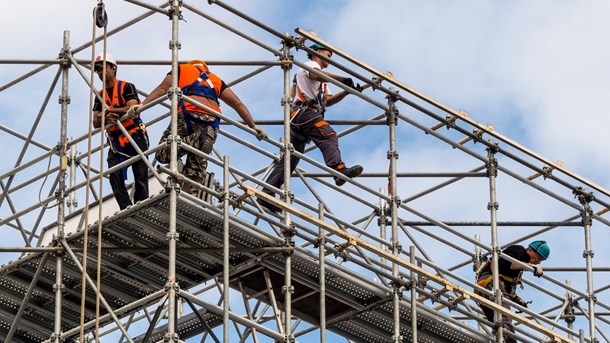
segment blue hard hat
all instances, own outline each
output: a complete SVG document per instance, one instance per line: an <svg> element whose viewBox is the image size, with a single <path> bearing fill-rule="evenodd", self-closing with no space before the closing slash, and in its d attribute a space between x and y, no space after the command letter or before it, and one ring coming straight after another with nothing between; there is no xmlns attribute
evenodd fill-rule
<svg viewBox="0 0 610 343"><path fill-rule="evenodd" d="M531 248L539 254L545 260L549 257L550 253L550 249L546 241L537 240L539 241L534 241L529 244L530 249Z"/></svg>

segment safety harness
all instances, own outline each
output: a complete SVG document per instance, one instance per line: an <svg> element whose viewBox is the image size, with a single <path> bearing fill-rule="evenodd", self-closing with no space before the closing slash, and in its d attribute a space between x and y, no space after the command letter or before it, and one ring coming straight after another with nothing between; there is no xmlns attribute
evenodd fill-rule
<svg viewBox="0 0 610 343"><path fill-rule="evenodd" d="M117 126L113 126L106 129L106 134L109 141L111 149L116 153L123 156L128 157L135 155L135 152L131 146L128 139ZM148 146L148 138L145 124L144 124L139 115L133 118L127 118L121 122L130 136L137 137L137 135L141 135L146 141ZM125 101L123 97L123 93L126 82L118 79L115 83L113 90L112 98L110 98L108 92L105 92L106 102L117 109L125 106ZM102 91L100 91L100 95L102 95Z"/></svg>
<svg viewBox="0 0 610 343"><path fill-rule="evenodd" d="M219 109L220 105L218 100L218 96L215 89L212 81L209 77L209 71L202 70L199 66L195 66L200 72L199 77L189 85L182 87L183 94L189 96L196 96L201 103L214 109ZM198 116L193 116L187 109L184 100L180 99L179 104L182 113L185 120L186 126L189 134L193 134L192 123L211 127L215 130L219 128L220 119L212 115L202 113ZM207 81L204 84L203 81Z"/></svg>
<svg viewBox="0 0 610 343"><path fill-rule="evenodd" d="M327 85L325 83L321 83L316 98L317 99L307 100L297 83L295 83L296 89L296 93L299 99L293 105L291 113L291 124L297 126L303 125L307 123L320 117L324 117L325 110L326 106L326 100L324 96L326 93L326 89ZM306 109L318 112L320 116L316 116L311 118L305 122L299 123L294 123L293 120Z"/></svg>
<svg viewBox="0 0 610 343"><path fill-rule="evenodd" d="M476 273L477 283L480 287L485 288L493 281L493 275L491 272L491 262L486 260L479 268ZM522 278L523 271L521 270L516 277L509 277L500 273L499 279L503 281L512 285L510 294L513 295L515 294L515 289L518 284L521 289L523 289ZM486 275L484 274L489 274L489 276L485 278L480 279L482 275ZM481 294L481 292L475 291L476 293Z"/></svg>

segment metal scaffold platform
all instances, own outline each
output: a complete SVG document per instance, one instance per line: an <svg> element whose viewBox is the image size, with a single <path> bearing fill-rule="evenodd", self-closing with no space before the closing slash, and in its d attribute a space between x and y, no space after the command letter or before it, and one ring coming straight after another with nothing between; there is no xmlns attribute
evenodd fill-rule
<svg viewBox="0 0 610 343"><path fill-rule="evenodd" d="M255 342L363 342L486 343L511 337L521 342L608 342L610 304L607 260L594 259L593 247L608 238L610 191L471 118L464 111L456 111L355 58L310 31L297 28L294 36L279 32L221 1L212 1L204 7L176 0L158 6L127 0L148 11L108 32L115 34L133 27L146 18L172 18L166 34L171 37L171 58L162 61L117 59L120 66L175 68L184 61L178 58L179 48L197 43L188 38L179 41L179 28L200 20L255 45L267 59L260 61L206 61L211 68L235 68L230 87L261 78L276 78L280 88L267 90L283 115L276 120L254 120L260 126L281 128L282 138L257 141L252 129L223 112L220 133L212 154L205 154L176 139L151 144L149 149L113 168L105 169L102 131L69 125L72 108L89 110L91 103L69 96L81 88L96 93L88 52L100 51L90 42L72 50L68 31L59 58L40 61L0 60L0 64L37 65L14 80L0 80L0 98L10 99L14 86L37 76L52 83L28 134L0 124L0 129L22 150L11 168L0 169L0 226L3 236L0 253L0 341L9 342ZM334 53L330 65L372 90L362 93L329 78L327 83L349 93L368 114L366 118L330 121L343 141L361 141L363 131L385 150L386 165L372 160L362 175L338 187L332 179L342 175L312 157L310 146L303 155L291 149L289 127L293 68L311 69L292 52L317 53L307 47L312 43L322 44ZM514 303L509 311L489 291L476 285L474 271L482 262L499 258L503 247L553 235L553 257L544 266L544 276L535 279L526 265L523 282L532 304L526 308ZM108 185L108 174L141 159L150 163L150 197L120 211ZM398 156L410 154L401 137L418 137L445 154L461 158L441 170L431 170L410 159L408 169L400 167ZM143 116L151 136L177 120L177 92L172 90L169 95L147 105ZM205 184L194 183L182 173L176 150L183 149L208 161ZM264 183L275 162L296 155L302 161L281 190ZM515 333L499 330L482 315L478 302L513 320ZM172 161L166 165L154 161L155 153L167 145L173 147ZM524 215L525 199L546 210ZM255 200L263 199L283 210L272 214ZM59 90L60 108L49 106L48 97ZM201 190L198 198L181 190L186 184ZM43 117L52 116L54 124L41 130L38 126ZM94 39L105 44L112 39L105 30ZM258 35L236 28L247 24L257 28ZM562 254L574 264L567 266L557 262ZM260 190L264 186L274 190L275 198ZM137 89L144 98L151 86ZM57 74L42 76L52 69Z"/></svg>
<svg viewBox="0 0 610 343"><path fill-rule="evenodd" d="M144 306L154 305L164 296L160 291L165 287L168 263L166 234L169 223L169 193L161 193L137 205L125 213L103 219L102 285L100 294L117 314L126 316ZM389 342L392 331L391 319L392 315L391 298L385 288L367 283L366 279L330 261L327 266L326 303L327 326L330 330L354 340L364 342ZM25 307L13 341L18 342L43 341L53 333L54 301L53 286L55 282L57 256L52 250L48 252L32 253L3 268L0 282L2 313L14 312L26 295L32 280L38 280ZM284 308L282 293L285 260L282 253L293 249L282 248L282 239L256 227L231 220L229 235L231 248L231 287L247 296L270 305L275 303L278 311ZM184 289L190 289L200 284L209 282L222 273L223 226L221 213L215 213L189 201L178 199L176 228L180 237L176 257L177 283ZM319 322L319 261L305 250L296 249L293 254L292 267L294 294L292 305L294 315L314 325ZM64 283L62 309L64 339L72 340L79 334L81 271L78 263L71 261L68 253L63 265ZM448 323L432 317L429 309L418 320L420 342L481 342L485 340ZM222 318L207 309L200 314L207 324L192 324L193 316L179 319L178 332L185 339L222 324ZM83 230L67 236L66 243L78 261L83 261ZM96 294L91 289L87 294L85 316L91 326L95 317ZM410 323L409 303L403 303L400 310L402 322ZM165 329L155 331L147 341L162 341ZM107 311L101 310L102 324L112 322ZM8 328L13 321L3 316L1 328ZM96 258L90 256L91 275L95 273ZM404 325L402 334L406 337L410 335L411 325ZM96 235L97 224L92 224L90 234ZM99 243L91 238L89 245L94 248ZM136 337L134 341L143 341Z"/></svg>

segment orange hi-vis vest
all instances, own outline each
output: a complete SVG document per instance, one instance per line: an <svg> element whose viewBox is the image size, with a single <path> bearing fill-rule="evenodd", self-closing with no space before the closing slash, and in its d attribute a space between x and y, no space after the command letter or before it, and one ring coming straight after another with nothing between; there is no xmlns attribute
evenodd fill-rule
<svg viewBox="0 0 610 343"><path fill-rule="evenodd" d="M204 70L201 67L188 64L181 64L178 85L182 90L183 94L188 96L196 100L203 105L221 113L219 99L222 84L222 80L214 74ZM204 110L186 101L181 101L179 111L183 112L200 113L215 117L213 113Z"/></svg>
<svg viewBox="0 0 610 343"><path fill-rule="evenodd" d="M105 101L108 106L114 108L120 108L125 106L126 102L123 96L124 87L127 82L120 80L115 80L112 94L108 94L108 92L104 92ZM129 143L128 138L123 135L120 129L116 126L111 126L106 131L111 144L111 148L116 152L122 152ZM138 116L134 118L128 118L120 122L131 136L132 136L140 129L145 132L145 129L138 113ZM100 97L103 91L99 91ZM138 104L142 103L138 99Z"/></svg>

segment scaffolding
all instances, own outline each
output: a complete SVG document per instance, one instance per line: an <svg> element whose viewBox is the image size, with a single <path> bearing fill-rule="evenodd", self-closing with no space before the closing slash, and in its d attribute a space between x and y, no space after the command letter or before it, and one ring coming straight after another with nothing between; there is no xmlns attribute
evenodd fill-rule
<svg viewBox="0 0 610 343"><path fill-rule="evenodd" d="M76 59L77 54L93 47L91 42L72 50L69 32L64 32L64 43L57 60L4 60L2 64L39 65L34 69L0 85L0 95L53 67L58 69L28 134L0 125L1 129L22 147L13 167L0 171L0 227L6 236L0 252L15 259L0 265L0 339L6 342L110 341L133 342L225 341L264 342L356 341L360 342L490 342L514 335L487 322L476 304L480 302L513 320L519 342L608 342L610 301L607 295L609 266L594 260L594 246L606 240L608 220L603 217L609 207L610 192L466 115L437 101L357 59L312 32L297 28L294 35L281 33L221 1L208 1L229 17L226 23L194 5L175 0L159 6L128 0L148 12L95 38L99 42L152 16L168 16L171 20L170 61L118 61L118 65L169 66L176 72L181 44L179 32L182 17L206 21L259 47L269 58L263 61L207 61L210 66L255 67L228 84L232 87L279 68L283 120L256 120L258 125L283 128L283 138L257 142L252 129L222 113L221 137L209 156L175 139L157 145L109 170L91 165L104 152L102 130L68 132L71 92L85 87L96 93L88 58ZM313 146L300 155L290 144L291 71L294 66L319 74L292 55L296 50L315 54L308 44L321 43L334 53L330 64L375 92L358 92L326 77L328 82L349 94L374 115L362 120L327 120L333 125L346 128L338 134L343 143L373 137L387 142L387 169L365 164L366 173L338 188L331 180L342 175L312 157ZM511 303L515 312L504 309L497 282L494 294L474 284L474 270L485 260L497 261L503 247L520 244L552 233L563 238L552 243L553 255L540 280L526 273L523 282L533 301L531 308ZM138 159L150 160L167 143L173 151L170 165L151 165L151 197L120 212L101 179ZM403 144L405 136L426 140L460 156L459 171L416 171L417 160L407 172L398 166L399 154L409 150ZM169 120L175 138L178 92L174 90L146 107L145 117L148 130L161 132ZM302 162L274 199L260 190L275 160L283 158L288 162L294 153ZM179 147L208 160L208 175L205 184L194 183L180 173L177 151ZM44 115L58 117L59 141L54 147L38 139ZM255 201L258 196L282 208L281 214L269 213ZM184 182L200 188L200 198L179 191ZM553 210L524 215L521 210L533 205ZM560 254L575 264L560 267L551 263ZM59 111L47 104L59 89ZM245 23L258 29L258 36L237 28ZM459 215L467 207L476 208L473 218ZM502 191L518 189L519 196L502 196ZM453 209L433 205L447 198ZM53 181L47 194L41 195L48 179ZM267 39L281 42L279 46L266 45ZM33 192L39 192L39 202L31 202ZM163 106L162 114L148 115ZM87 153L76 152L86 144Z"/></svg>

